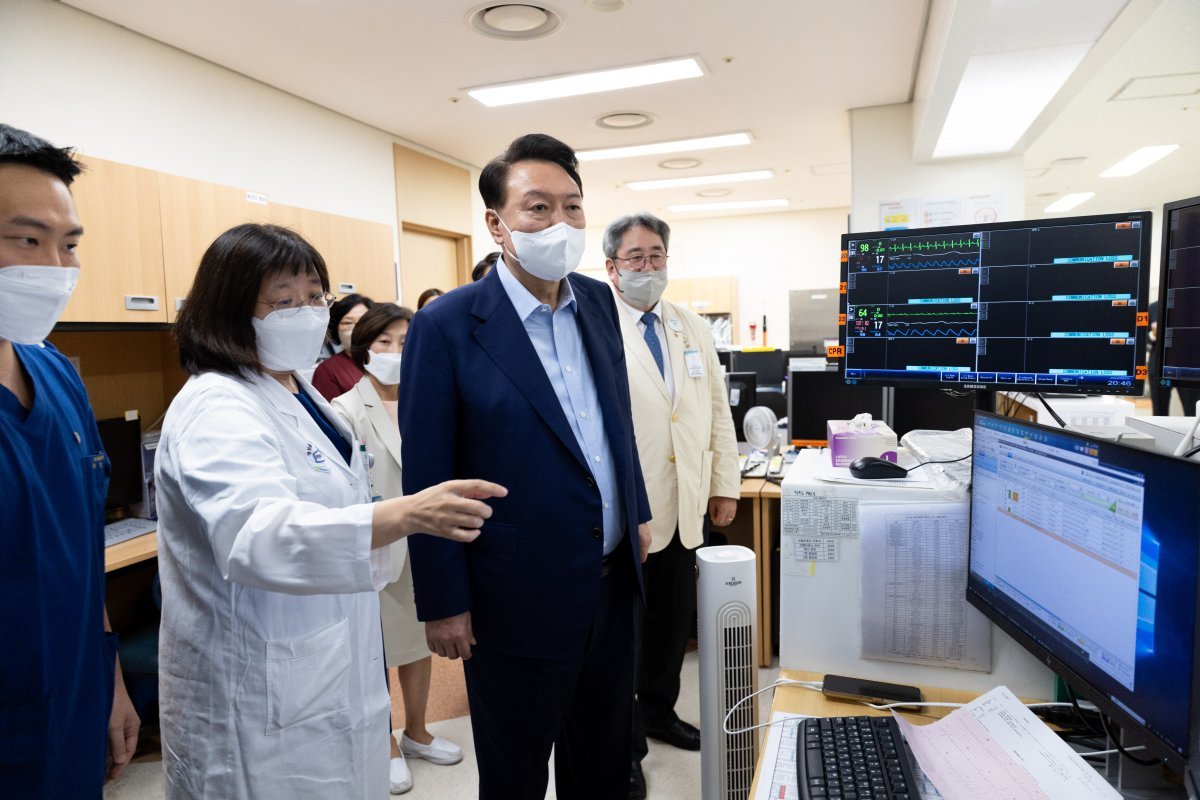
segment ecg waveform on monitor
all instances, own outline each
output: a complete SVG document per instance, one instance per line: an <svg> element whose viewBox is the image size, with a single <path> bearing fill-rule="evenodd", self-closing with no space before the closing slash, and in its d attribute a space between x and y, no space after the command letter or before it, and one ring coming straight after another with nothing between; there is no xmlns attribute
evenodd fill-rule
<svg viewBox="0 0 1200 800"><path fill-rule="evenodd" d="M949 259L914 261L901 261L897 259L892 259L888 265L890 269L923 269L941 267L977 267L979 263L977 259Z"/></svg>
<svg viewBox="0 0 1200 800"><path fill-rule="evenodd" d="M955 250L960 247L969 248L973 251L978 252L981 243L977 240L956 240L913 242L905 242L893 243L887 246L887 251L892 253L907 252L915 252L925 250Z"/></svg>
<svg viewBox="0 0 1200 800"><path fill-rule="evenodd" d="M975 337L977 329L964 327L958 328L933 328L929 327L909 328L894 328L889 323L887 334L889 336L907 337L911 336L922 337L926 336L933 337Z"/></svg>

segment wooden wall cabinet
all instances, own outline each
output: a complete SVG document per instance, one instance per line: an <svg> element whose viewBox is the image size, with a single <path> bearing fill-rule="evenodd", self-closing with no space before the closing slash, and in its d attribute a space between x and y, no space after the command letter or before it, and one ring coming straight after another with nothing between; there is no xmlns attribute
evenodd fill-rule
<svg viewBox="0 0 1200 800"><path fill-rule="evenodd" d="M248 201L244 190L171 175L159 174L160 217L167 302L166 321L174 322L179 307L189 291L203 254L219 235L233 226L248 222L269 222L268 205Z"/></svg>
<svg viewBox="0 0 1200 800"><path fill-rule="evenodd" d="M664 296L670 301L681 305L702 316L728 316L732 325L733 342L738 343L738 304L737 279L733 276L712 276L692 278L672 278L669 282Z"/></svg>
<svg viewBox="0 0 1200 800"><path fill-rule="evenodd" d="M390 225L272 203L269 207L269 221L295 229L315 247L325 260L329 274L332 294L340 296L352 293L362 294L380 302L395 302L398 298L395 272L393 230Z"/></svg>
<svg viewBox="0 0 1200 800"><path fill-rule="evenodd" d="M63 322L158 323L167 322L161 229L159 223L159 188L155 171L88 157L82 159L87 170L74 181L72 192L84 232L78 251L81 267L79 283L61 318Z"/></svg>

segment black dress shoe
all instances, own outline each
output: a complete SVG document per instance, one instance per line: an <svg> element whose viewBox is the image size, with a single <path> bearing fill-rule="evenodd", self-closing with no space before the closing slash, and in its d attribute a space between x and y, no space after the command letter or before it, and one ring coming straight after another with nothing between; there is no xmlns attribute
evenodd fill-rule
<svg viewBox="0 0 1200 800"><path fill-rule="evenodd" d="M645 733L648 737L665 742L683 750L696 751L701 749L700 731L694 726L679 719L665 727L645 726Z"/></svg>
<svg viewBox="0 0 1200 800"><path fill-rule="evenodd" d="M645 776L640 762L634 759L631 766L628 800L645 800L647 797L647 790Z"/></svg>

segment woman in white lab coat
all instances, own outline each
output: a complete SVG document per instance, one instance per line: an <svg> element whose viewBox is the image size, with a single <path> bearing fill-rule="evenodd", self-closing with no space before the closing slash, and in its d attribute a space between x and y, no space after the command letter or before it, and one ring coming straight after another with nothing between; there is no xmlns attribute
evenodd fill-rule
<svg viewBox="0 0 1200 800"><path fill-rule="evenodd" d="M373 494L385 498L402 496L401 441L397 418L397 402L401 354L413 311L388 302L375 305L356 322L345 353L365 375L351 390L332 400L331 405L371 455L371 478ZM431 654L426 642L424 624L417 620L411 567L405 539L391 545L392 569L388 584L379 594L386 666L396 668L405 710L405 730L393 739L390 779L392 793L400 793L412 787L412 777L404 756L422 758L438 764L453 764L462 760L462 750L453 743L429 733L424 724L431 679Z"/></svg>
<svg viewBox="0 0 1200 800"><path fill-rule="evenodd" d="M470 542L491 510L481 499L504 494L504 488L480 481L452 481L422 493L372 504L364 453L329 406L296 371L312 365L323 341L328 316L328 274L321 256L296 232L270 225L241 225L221 235L207 250L175 327L183 368L192 376L168 409L157 454L158 537L163 598L160 637L160 713L167 798L346 798L380 800L388 791L388 704L382 656L378 594L390 571L389 544L416 531Z"/></svg>

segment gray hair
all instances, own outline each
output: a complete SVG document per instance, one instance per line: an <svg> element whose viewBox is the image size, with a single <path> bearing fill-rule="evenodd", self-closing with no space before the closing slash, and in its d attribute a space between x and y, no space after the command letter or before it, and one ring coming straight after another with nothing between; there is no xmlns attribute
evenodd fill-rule
<svg viewBox="0 0 1200 800"><path fill-rule="evenodd" d="M664 250L668 249L669 245L670 229L667 223L647 212L638 213L622 216L611 223L605 231L603 238L603 249L607 258L615 259L624 236L629 230L638 227L642 227L656 234L662 239Z"/></svg>

